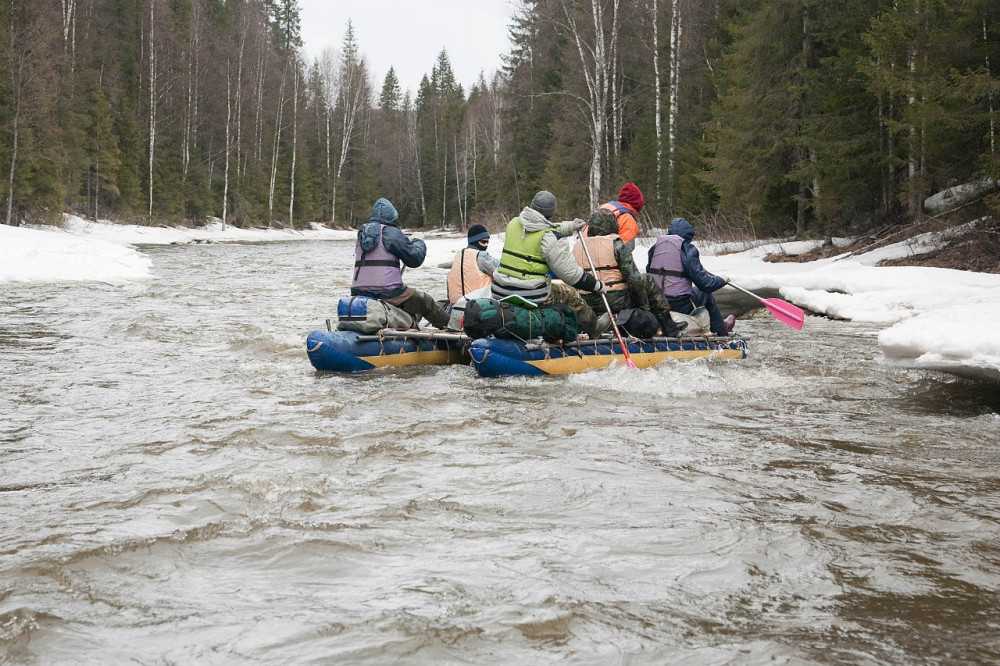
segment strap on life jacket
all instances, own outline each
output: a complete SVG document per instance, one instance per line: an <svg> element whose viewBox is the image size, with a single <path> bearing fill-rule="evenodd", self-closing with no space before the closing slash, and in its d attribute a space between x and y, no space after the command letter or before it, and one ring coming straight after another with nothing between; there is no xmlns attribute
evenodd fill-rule
<svg viewBox="0 0 1000 666"><path fill-rule="evenodd" d="M461 290L463 295L467 293L465 282L465 253L470 248L463 248L461 252L460 269Z"/></svg>
<svg viewBox="0 0 1000 666"><path fill-rule="evenodd" d="M685 273L680 271L673 271L665 269L655 268L648 268L647 273L681 278L685 277Z"/></svg>
<svg viewBox="0 0 1000 666"><path fill-rule="evenodd" d="M354 280L356 281L362 267L369 266L394 267L398 266L400 262L397 260L376 260L366 259L368 252L362 249L362 255L360 259L355 262L356 271L355 269ZM384 223L380 223L378 244L384 247L383 240Z"/></svg>

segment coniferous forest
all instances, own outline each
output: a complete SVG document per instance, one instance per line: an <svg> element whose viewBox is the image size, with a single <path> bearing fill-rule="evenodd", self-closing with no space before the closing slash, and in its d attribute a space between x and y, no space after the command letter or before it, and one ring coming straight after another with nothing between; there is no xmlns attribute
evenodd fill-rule
<svg viewBox="0 0 1000 666"><path fill-rule="evenodd" d="M330 26L343 40L316 60L304 57L297 0L1 0L0 39L0 222L56 220L64 210L103 220L197 222L213 215L235 225L295 227L313 221L350 225L365 217L373 199L382 194L397 203L404 225L415 227L495 225L517 212L537 188L557 192L565 215L582 215L629 179L639 183L648 198L643 224L658 227L675 214L723 221L761 233L822 236L902 222L921 216L924 197L950 186L1000 176L997 137L1000 112L1000 4L993 0L712 0L522 0L510 28L510 49L467 90L456 79L448 54L443 50L415 91L404 91L393 71L375 81L363 54L378 43L348 26Z"/></svg>

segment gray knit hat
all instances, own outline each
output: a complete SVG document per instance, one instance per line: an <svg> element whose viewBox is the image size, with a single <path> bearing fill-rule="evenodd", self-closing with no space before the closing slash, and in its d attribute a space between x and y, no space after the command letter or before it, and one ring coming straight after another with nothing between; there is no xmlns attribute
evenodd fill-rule
<svg viewBox="0 0 1000 666"><path fill-rule="evenodd" d="M540 191L534 195L530 205L531 208L540 213L547 219L551 219L555 213L557 205L557 201L555 195L547 191Z"/></svg>

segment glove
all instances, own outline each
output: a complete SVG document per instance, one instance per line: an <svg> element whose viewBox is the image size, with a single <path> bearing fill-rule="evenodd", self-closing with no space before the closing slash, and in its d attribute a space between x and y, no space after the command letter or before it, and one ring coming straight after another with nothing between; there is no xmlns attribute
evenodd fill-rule
<svg viewBox="0 0 1000 666"><path fill-rule="evenodd" d="M606 287L603 282L599 280L595 280L595 284L591 293L600 294L606 293Z"/></svg>
<svg viewBox="0 0 1000 666"><path fill-rule="evenodd" d="M574 232L580 231L587 226L587 222L581 219L577 218L573 222L573 226Z"/></svg>
<svg viewBox="0 0 1000 666"><path fill-rule="evenodd" d="M719 278L723 280L724 284L724 286L730 284L732 279L726 276L721 276L720 274Z"/></svg>

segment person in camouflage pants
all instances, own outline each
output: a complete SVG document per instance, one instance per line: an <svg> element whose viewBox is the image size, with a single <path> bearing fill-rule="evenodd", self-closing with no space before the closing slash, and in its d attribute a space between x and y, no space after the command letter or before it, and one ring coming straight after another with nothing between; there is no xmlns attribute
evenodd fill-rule
<svg viewBox="0 0 1000 666"><path fill-rule="evenodd" d="M597 317L593 308L584 300L579 291L560 281L553 281L550 286L550 295L543 305L555 305L560 304L568 306L575 314L581 331L593 337L600 333L596 329ZM601 303L599 312L604 312L604 307ZM600 301L600 296L596 294L598 301Z"/></svg>
<svg viewBox="0 0 1000 666"><path fill-rule="evenodd" d="M627 309L636 308L648 311L655 316L665 337L674 337L680 333L670 314L671 310L669 304L651 276L641 272L635 264L631 250L623 241L617 238L614 242L614 253L619 269L628 288L623 290L613 290L605 292L612 311L616 314ZM618 234L618 225L613 213L600 208L592 214L589 223L588 236L594 237ZM595 312L603 313L605 309L600 294L589 294L577 295Z"/></svg>

